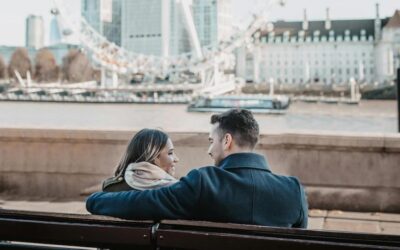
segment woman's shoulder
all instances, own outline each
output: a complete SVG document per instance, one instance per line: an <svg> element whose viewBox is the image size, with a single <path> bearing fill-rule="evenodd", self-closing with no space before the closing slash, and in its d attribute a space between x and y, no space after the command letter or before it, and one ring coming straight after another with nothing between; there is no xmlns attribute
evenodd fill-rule
<svg viewBox="0 0 400 250"><path fill-rule="evenodd" d="M107 179L103 181L102 190L106 192L114 192L127 191L134 190L133 188L128 185L122 176L116 176L108 178Z"/></svg>

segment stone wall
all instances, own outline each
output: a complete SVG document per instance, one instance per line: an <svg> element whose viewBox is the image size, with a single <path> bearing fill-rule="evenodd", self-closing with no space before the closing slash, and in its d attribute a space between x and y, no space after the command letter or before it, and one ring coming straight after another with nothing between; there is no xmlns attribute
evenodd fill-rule
<svg viewBox="0 0 400 250"><path fill-rule="evenodd" d="M303 184L307 187L308 200L311 207L325 209L338 209L352 211L375 211L400 212L400 135L363 135L293 134L283 134L271 136L263 136L261 140L261 152L267 155L271 164L276 172L291 175L298 176Z"/></svg>
<svg viewBox="0 0 400 250"><path fill-rule="evenodd" d="M354 211L373 211L400 212L400 135L386 135L306 134L297 134L284 134L262 135L257 151L266 155L273 171L282 174L298 176L307 189L310 207L325 209L338 209ZM0 195L20 199L43 199L78 198L83 190L100 183L104 179L112 174L127 143L134 133L125 131L84 131L74 130L0 129ZM204 133L170 133L180 160L177 170L177 176L185 175L191 168L212 164L211 158L207 155L208 135Z"/></svg>

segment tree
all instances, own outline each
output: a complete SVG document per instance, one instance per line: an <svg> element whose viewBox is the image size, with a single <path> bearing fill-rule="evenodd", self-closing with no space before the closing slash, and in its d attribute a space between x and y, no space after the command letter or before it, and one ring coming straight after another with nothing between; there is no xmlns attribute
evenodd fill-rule
<svg viewBox="0 0 400 250"><path fill-rule="evenodd" d="M0 79L2 79L6 78L6 71L7 67L5 62L2 56L0 54Z"/></svg>
<svg viewBox="0 0 400 250"><path fill-rule="evenodd" d="M48 82L57 81L59 73L59 67L57 66L55 58L53 54L50 50L46 49L40 49L36 55L35 60L35 79L39 82Z"/></svg>
<svg viewBox="0 0 400 250"><path fill-rule="evenodd" d="M95 71L93 69L88 59L84 53L79 50L75 49L71 49L63 59L62 74L63 72L63 79L72 82L82 82L87 81L94 80Z"/></svg>
<svg viewBox="0 0 400 250"><path fill-rule="evenodd" d="M18 71L22 78L27 78L27 71L32 72L32 66L27 49L25 48L17 48L12 55L8 68L9 76L10 77L16 78L15 71Z"/></svg>

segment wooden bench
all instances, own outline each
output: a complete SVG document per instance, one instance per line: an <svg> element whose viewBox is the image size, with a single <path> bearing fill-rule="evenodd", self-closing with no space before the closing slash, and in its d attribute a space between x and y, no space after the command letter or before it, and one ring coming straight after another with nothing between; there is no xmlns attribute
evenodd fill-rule
<svg viewBox="0 0 400 250"><path fill-rule="evenodd" d="M150 221L130 221L101 216L46 213L26 212L6 210L0 210L0 249L69 249L73 246L82 249L89 247L96 248L119 249L312 249L328 250L333 249L400 249L400 236L354 233L265 227L261 226L191 221L177 221L165 220L158 223Z"/></svg>

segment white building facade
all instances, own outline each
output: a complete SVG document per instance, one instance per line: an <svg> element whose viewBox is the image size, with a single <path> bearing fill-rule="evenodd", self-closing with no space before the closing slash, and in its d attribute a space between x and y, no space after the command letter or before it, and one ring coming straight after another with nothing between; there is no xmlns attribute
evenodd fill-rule
<svg viewBox="0 0 400 250"><path fill-rule="evenodd" d="M291 84L320 83L328 84L348 82L351 77L360 82L383 82L393 80L396 55L400 54L398 47L400 43L400 24L396 20L400 18L399 10L392 18L383 19L379 18L378 6L376 19L364 20L329 20L329 10L325 21L307 21L306 13L303 22L288 22L280 21L276 22L266 31L261 31L255 34L255 45L251 52L242 48L238 54L237 69L238 76L245 77L248 81L259 82L266 82L273 78L274 82Z"/></svg>
<svg viewBox="0 0 400 250"><path fill-rule="evenodd" d="M40 16L33 15L29 15L26 20L26 47L30 48L39 49L43 47L44 45L44 22L42 17Z"/></svg>

